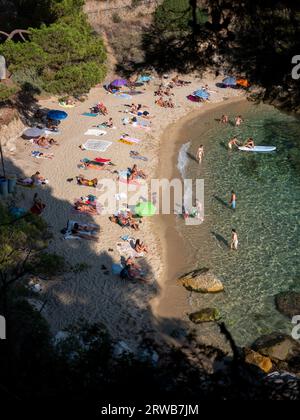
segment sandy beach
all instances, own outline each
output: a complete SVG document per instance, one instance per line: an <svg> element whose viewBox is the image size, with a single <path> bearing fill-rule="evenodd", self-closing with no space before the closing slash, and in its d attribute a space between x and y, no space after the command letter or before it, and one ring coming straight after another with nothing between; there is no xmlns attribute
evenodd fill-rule
<svg viewBox="0 0 300 420"><path fill-rule="evenodd" d="M43 312L55 333L82 317L91 322L100 321L106 324L113 337L127 341L137 340L141 333L153 332L154 326L161 327L161 319L182 318L185 308L185 295L179 287L168 281L175 274L171 267L167 267L174 258L180 258L175 267L180 267L180 259L185 257L179 245L172 246L177 234L172 231L172 216L167 220L162 216L144 219L138 232L130 231L110 222L107 215L90 216L73 214L72 207L75 199L90 194L98 195L96 189L78 186L75 182L66 181L82 173L88 178L100 178L118 179L113 170L124 170L136 163L147 175L147 179L174 177L174 164L179 145L172 140L189 119L215 108L244 97L244 91L217 88L216 83L221 81L208 74L200 79L195 76L184 77L190 84L186 86L173 88L175 109L165 109L155 105L154 92L161 81L157 77L148 85L141 88L142 94L128 100L106 93L102 86L92 89L86 101L66 110L69 117L60 124L61 134L55 137L60 144L45 152L54 153L53 160L34 159L30 156L35 147L21 138L9 142L6 154L15 170L26 177L38 170L50 183L37 191L47 206L43 214L53 235L49 250L63 256L70 265L87 264L85 271L67 273L53 281L41 281L43 290L38 299L46 303ZM145 258L139 258L139 263L148 276L147 283L129 283L111 272L112 264L119 263L121 256L116 247L122 235L129 235L146 243L149 251ZM95 125L107 121L111 116L117 129L108 129L106 134L98 139L112 142L108 150L96 155L111 159L115 165L110 172L78 169L80 159L96 157L95 152L80 150L79 146L89 139L97 139L83 134ZM60 231L67 225L68 219L100 225L99 242L64 240ZM125 115L126 105L133 103L143 103L152 118L151 131L140 130L128 125L124 127L121 121ZM185 98L203 85L208 85L212 91L210 103L192 103ZM109 113L106 117L87 117L80 115L100 101L104 102ZM18 188L18 204L28 208L32 202L34 191ZM142 141L132 147L117 141L124 132ZM41 108L59 109L57 98L38 102ZM129 155L130 150L136 150L143 156L148 157L148 161L133 160ZM12 142L17 146L14 152Z"/></svg>

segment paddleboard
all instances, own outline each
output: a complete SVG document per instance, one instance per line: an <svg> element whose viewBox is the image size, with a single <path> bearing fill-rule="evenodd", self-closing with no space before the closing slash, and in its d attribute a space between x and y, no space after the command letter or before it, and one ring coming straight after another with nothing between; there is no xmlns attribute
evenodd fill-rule
<svg viewBox="0 0 300 420"><path fill-rule="evenodd" d="M275 151L276 149L276 147L274 146L256 146L252 148L247 147L243 146L242 147L238 147L239 150L249 152L263 152L263 153Z"/></svg>

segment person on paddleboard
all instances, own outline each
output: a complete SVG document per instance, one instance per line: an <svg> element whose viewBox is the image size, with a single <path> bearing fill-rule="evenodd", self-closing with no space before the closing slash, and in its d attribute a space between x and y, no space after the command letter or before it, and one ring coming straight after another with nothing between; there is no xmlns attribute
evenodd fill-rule
<svg viewBox="0 0 300 420"><path fill-rule="evenodd" d="M255 146L255 144L253 138L248 138L244 145L244 146L248 148L254 148Z"/></svg>

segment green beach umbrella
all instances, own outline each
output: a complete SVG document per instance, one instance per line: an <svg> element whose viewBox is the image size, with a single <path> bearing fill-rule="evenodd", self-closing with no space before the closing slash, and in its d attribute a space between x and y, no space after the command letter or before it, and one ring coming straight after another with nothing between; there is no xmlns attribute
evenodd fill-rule
<svg viewBox="0 0 300 420"><path fill-rule="evenodd" d="M153 216L156 212L156 207L150 202L141 202L137 204L135 208L135 212L138 216L143 217L148 217Z"/></svg>

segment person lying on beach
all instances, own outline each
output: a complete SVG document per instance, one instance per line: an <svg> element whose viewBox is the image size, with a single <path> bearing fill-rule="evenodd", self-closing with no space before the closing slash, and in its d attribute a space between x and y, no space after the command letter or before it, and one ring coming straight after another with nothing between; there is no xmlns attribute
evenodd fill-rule
<svg viewBox="0 0 300 420"><path fill-rule="evenodd" d="M96 188L98 183L98 179L97 178L91 179L93 180L89 180L85 178L83 177L85 176L80 175L76 177L77 181L78 184L84 186L92 187Z"/></svg>
<svg viewBox="0 0 300 420"><path fill-rule="evenodd" d="M108 111L104 104L101 102L99 103L93 107L90 108L91 112L94 113L100 113L105 116L106 115L108 114Z"/></svg>
<svg viewBox="0 0 300 420"><path fill-rule="evenodd" d="M180 77L177 75L172 79L172 81L175 85L179 87L184 86L186 86L192 82L185 81L178 78Z"/></svg>
<svg viewBox="0 0 300 420"><path fill-rule="evenodd" d="M236 126L240 126L243 121L242 117L240 115L236 117L235 120L235 124Z"/></svg>
<svg viewBox="0 0 300 420"><path fill-rule="evenodd" d="M117 224L122 227L129 227L135 230L139 230L139 226L137 222L134 219L131 213L129 212L126 214L125 214L121 212L119 214L111 216L109 218L110 221Z"/></svg>
<svg viewBox="0 0 300 420"><path fill-rule="evenodd" d="M141 239L137 239L134 246L134 250L138 253L144 253L142 252L148 253L148 249L147 248L144 244L144 243L139 240Z"/></svg>
<svg viewBox="0 0 300 420"><path fill-rule="evenodd" d="M255 144L253 138L248 138L244 145L244 146L248 148L254 148L255 146Z"/></svg>
<svg viewBox="0 0 300 420"><path fill-rule="evenodd" d="M33 204L31 208L30 207L30 211L32 214L39 215L42 213L46 206L39 197L37 193L36 192L33 198Z"/></svg>
<svg viewBox="0 0 300 420"><path fill-rule="evenodd" d="M96 207L90 204L84 203L82 201L78 201L74 203L74 209L79 212L86 213L92 215L98 215Z"/></svg>
<svg viewBox="0 0 300 420"><path fill-rule="evenodd" d="M229 123L229 119L228 115L222 115L221 120L220 118L220 123L224 124L228 124Z"/></svg>
<svg viewBox="0 0 300 420"><path fill-rule="evenodd" d="M54 158L54 155L53 154L49 154L37 151L33 151L31 155L32 157L40 159L50 159L50 160Z"/></svg>
<svg viewBox="0 0 300 420"><path fill-rule="evenodd" d="M75 236L80 237L84 239L93 239L97 240L98 238L95 234L99 229L85 225L81 225L77 223L75 223L71 231L72 235ZM88 235L86 234L87 232L88 234Z"/></svg>
<svg viewBox="0 0 300 420"><path fill-rule="evenodd" d="M240 144L237 138L238 137L235 137L231 139L228 143L228 149L232 150L233 146L237 146L236 147L240 146Z"/></svg>
<svg viewBox="0 0 300 420"><path fill-rule="evenodd" d="M138 170L138 168L136 164L134 164L132 168L130 170L130 174L128 176L128 181L131 181L139 177L143 179L146 179L146 175L145 174L142 170Z"/></svg>
<svg viewBox="0 0 300 420"><path fill-rule="evenodd" d="M39 146L44 148L48 148L52 146L53 145L58 145L57 140L56 142L53 138L49 139L45 138L47 137L42 136L36 139L33 139L33 142Z"/></svg>
<svg viewBox="0 0 300 420"><path fill-rule="evenodd" d="M104 127L107 128L112 128L114 127L113 123L113 119L111 118L109 118L109 120L103 123L98 125L97 127L100 128Z"/></svg>

